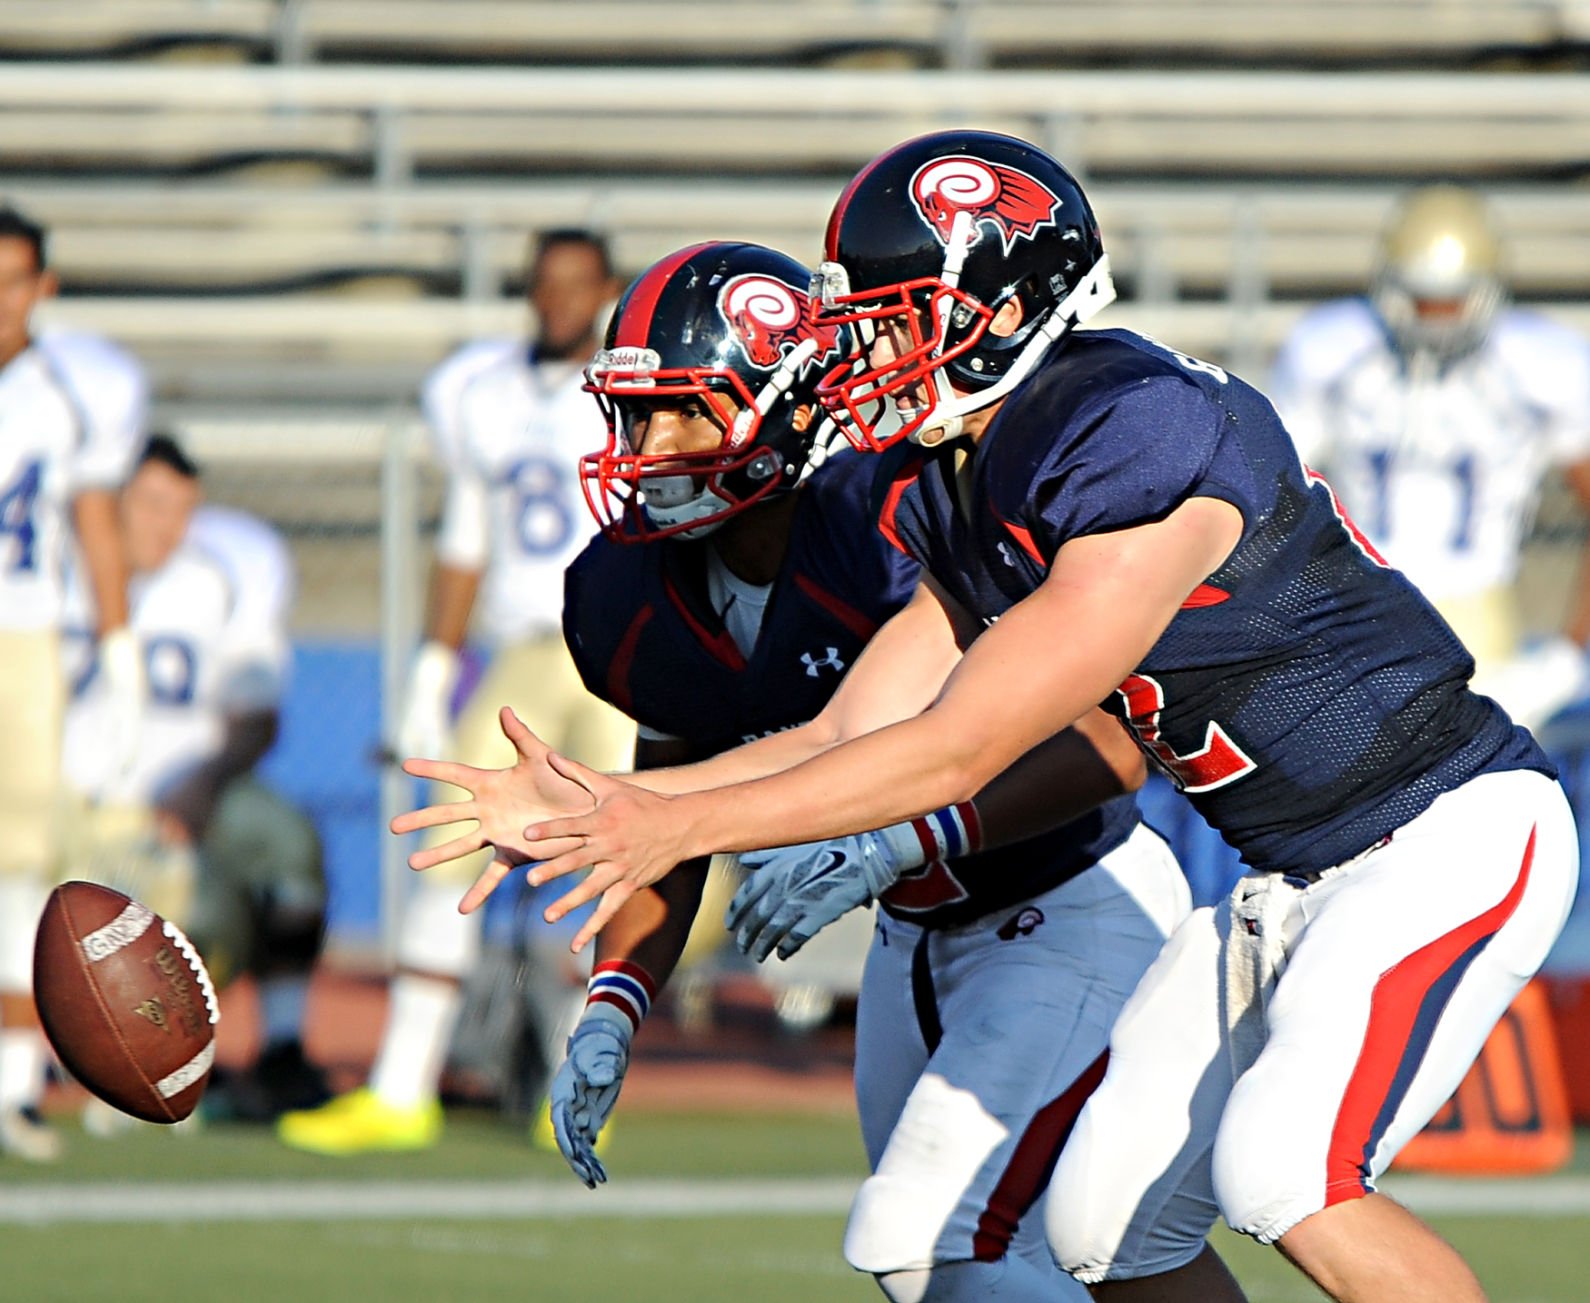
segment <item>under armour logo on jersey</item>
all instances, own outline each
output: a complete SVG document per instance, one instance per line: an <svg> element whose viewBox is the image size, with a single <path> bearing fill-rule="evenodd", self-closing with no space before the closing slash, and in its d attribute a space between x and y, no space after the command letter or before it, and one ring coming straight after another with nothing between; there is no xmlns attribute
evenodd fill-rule
<svg viewBox="0 0 1590 1303"><path fill-rule="evenodd" d="M1044 913L1038 907L1025 907L999 927L995 935L1002 940L1012 940L1018 936L1029 936L1039 926L1046 921Z"/></svg>
<svg viewBox="0 0 1590 1303"><path fill-rule="evenodd" d="M819 676L819 671L825 668L829 668L840 674L845 668L845 664L839 657L838 648L828 645L825 657L820 659L814 658L810 652L803 653L800 658L806 669L806 676L815 678Z"/></svg>
<svg viewBox="0 0 1590 1303"><path fill-rule="evenodd" d="M1011 568L1017 568L1018 563L1014 554L1007 543L1002 540L996 543L997 550L1004 563Z"/></svg>
<svg viewBox="0 0 1590 1303"><path fill-rule="evenodd" d="M940 241L947 245L956 214L964 210L971 215L975 240L985 222L999 230L1007 255L1017 239L1032 239L1038 227L1056 224L1055 215L1062 201L1043 184L1023 171L964 155L957 155L931 160L918 169L911 182L911 196L924 219L935 231Z"/></svg>

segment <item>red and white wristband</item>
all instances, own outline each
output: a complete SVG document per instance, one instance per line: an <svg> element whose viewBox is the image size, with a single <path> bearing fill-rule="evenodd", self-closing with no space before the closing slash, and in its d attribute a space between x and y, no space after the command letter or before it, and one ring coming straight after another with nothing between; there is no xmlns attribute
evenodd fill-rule
<svg viewBox="0 0 1590 1303"><path fill-rule="evenodd" d="M615 959L597 963L587 984L587 1012L598 1006L617 1010L626 1018L633 1033L644 1019L657 992L657 983L645 969L629 961Z"/></svg>
<svg viewBox="0 0 1590 1303"><path fill-rule="evenodd" d="M908 821L920 847L923 864L955 859L980 850L982 843L982 827L976 810L971 800L952 805Z"/></svg>
<svg viewBox="0 0 1590 1303"><path fill-rule="evenodd" d="M958 858L980 849L982 844L982 827L973 803L967 801L879 830L877 835L887 849L891 868L895 875L932 863Z"/></svg>

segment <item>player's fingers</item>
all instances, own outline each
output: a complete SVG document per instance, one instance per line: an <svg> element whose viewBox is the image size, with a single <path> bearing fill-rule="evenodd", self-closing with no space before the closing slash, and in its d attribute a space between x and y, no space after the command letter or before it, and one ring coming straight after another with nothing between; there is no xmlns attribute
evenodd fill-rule
<svg viewBox="0 0 1590 1303"><path fill-rule="evenodd" d="M541 830L551 829L552 824L532 825L525 830L527 850L533 846L539 861L529 872L529 882L534 886L540 886L554 879L587 867L591 862L584 838L564 838L554 834L543 835ZM548 844L565 842L569 848L561 853L544 857L541 853ZM597 887L586 899L592 898L603 888Z"/></svg>
<svg viewBox="0 0 1590 1303"><path fill-rule="evenodd" d="M750 920L752 912L763 893L757 890L754 885L754 879L747 879L736 892L726 910L724 918L724 926L727 931L736 932Z"/></svg>
<svg viewBox="0 0 1590 1303"><path fill-rule="evenodd" d="M565 837L560 838L525 841L514 845L514 849L524 854L530 859L538 861L552 861L574 852L583 852L586 842L581 838ZM584 857L587 863L590 857L587 852Z"/></svg>
<svg viewBox="0 0 1590 1303"><path fill-rule="evenodd" d="M472 913L484 903L504 878L510 874L515 866L499 859L494 859L483 871L476 880L468 889L459 904L459 912L465 914Z"/></svg>
<svg viewBox="0 0 1590 1303"><path fill-rule="evenodd" d="M476 818L476 804L473 800L428 806L405 812L393 818L389 827L394 834L403 835L429 828Z"/></svg>
<svg viewBox="0 0 1590 1303"><path fill-rule="evenodd" d="M499 712L499 725L503 734L514 746L517 753L524 759L536 759L547 750L546 746L517 715L512 706L503 706Z"/></svg>
<svg viewBox="0 0 1590 1303"><path fill-rule="evenodd" d="M561 1153L575 1175L589 1188L594 1189L596 1184L586 1161L588 1149L574 1123L569 1107L565 1104L552 1109L552 1116L555 1138Z"/></svg>
<svg viewBox="0 0 1590 1303"><path fill-rule="evenodd" d="M636 889L632 884L621 881L605 891L592 915L578 931L571 945L571 950L576 953L597 936L606 924L634 894Z"/></svg>
<svg viewBox="0 0 1590 1303"><path fill-rule="evenodd" d="M768 926L768 909L760 907L761 902L752 902L752 907L742 911L741 915L733 927L736 946L745 954L753 956L760 939L764 934Z"/></svg>
<svg viewBox="0 0 1590 1303"><path fill-rule="evenodd" d="M600 1091L612 1085L619 1078L612 1055L608 1054L600 1057L591 1064L585 1075L586 1084L594 1091Z"/></svg>
<svg viewBox="0 0 1590 1303"><path fill-rule="evenodd" d="M594 871L565 894L547 906L543 913L544 920L549 923L556 923L569 913L597 897L612 883L613 879L600 876ZM578 944L573 949L578 950Z"/></svg>
<svg viewBox="0 0 1590 1303"><path fill-rule="evenodd" d="M582 1141L578 1143L574 1151L568 1158L571 1168L588 1189L594 1190L599 1182L597 1175L593 1169L594 1153L590 1153Z"/></svg>
<svg viewBox="0 0 1590 1303"><path fill-rule="evenodd" d="M556 772L581 786L599 801L604 794L618 789L627 785L598 770L593 769L554 751L548 751L546 757L549 764Z"/></svg>
<svg viewBox="0 0 1590 1303"><path fill-rule="evenodd" d="M757 960L756 952L757 944L761 934L761 927L754 925L745 925L734 933L734 941L737 949L746 956Z"/></svg>
<svg viewBox="0 0 1590 1303"><path fill-rule="evenodd" d="M811 937L792 931L779 944L777 950L780 959L787 960L796 954Z"/></svg>
<svg viewBox="0 0 1590 1303"><path fill-rule="evenodd" d="M402 769L412 776L446 783L474 792L484 771L457 762L415 757L404 759Z"/></svg>
<svg viewBox="0 0 1590 1303"><path fill-rule="evenodd" d="M410 855L407 861L412 870L423 871L445 862L475 853L489 844L477 831L456 838L437 846L423 847Z"/></svg>
<svg viewBox="0 0 1590 1303"><path fill-rule="evenodd" d="M754 945L746 953L759 964L764 964L775 948L784 941L784 929L769 925L757 934Z"/></svg>

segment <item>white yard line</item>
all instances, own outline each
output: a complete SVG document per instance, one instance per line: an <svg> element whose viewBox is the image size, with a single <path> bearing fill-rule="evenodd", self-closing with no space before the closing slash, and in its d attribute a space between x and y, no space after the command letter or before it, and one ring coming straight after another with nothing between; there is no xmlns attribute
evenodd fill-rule
<svg viewBox="0 0 1590 1303"><path fill-rule="evenodd" d="M31 1184L0 1189L0 1224L144 1222L507 1219L538 1217L661 1218L750 1215L830 1215L845 1212L858 1182L849 1178L796 1178L760 1180L628 1180L591 1192L572 1181L270 1181Z"/></svg>
<svg viewBox="0 0 1590 1303"><path fill-rule="evenodd" d="M1421 1214L1536 1217L1559 1216L1581 1216L1590 1214L1590 1176L1567 1175L1532 1178L1490 1179L1407 1176L1386 1179L1381 1184L1385 1192Z"/></svg>
<svg viewBox="0 0 1590 1303"><path fill-rule="evenodd" d="M625 1180L591 1193L571 1181L264 1181L30 1184L0 1188L0 1225L360 1220L512 1220L524 1218L657 1218L751 1216L838 1215L846 1212L858 1182L850 1178ZM1407 1176L1386 1183L1386 1191L1423 1214L1538 1217L1590 1215L1590 1176L1563 1176L1521 1180L1462 1180Z"/></svg>

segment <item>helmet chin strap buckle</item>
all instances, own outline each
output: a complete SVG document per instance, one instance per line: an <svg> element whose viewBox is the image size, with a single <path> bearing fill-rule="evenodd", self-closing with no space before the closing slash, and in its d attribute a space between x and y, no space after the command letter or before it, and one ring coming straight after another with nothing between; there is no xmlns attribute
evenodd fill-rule
<svg viewBox="0 0 1590 1303"><path fill-rule="evenodd" d="M958 438L962 432L963 420L959 415L946 417L942 422L926 426L911 434L912 441L925 448L935 448L944 443Z"/></svg>
<svg viewBox="0 0 1590 1303"><path fill-rule="evenodd" d="M930 379L936 400L932 412L922 426L910 437L922 447L936 447L942 443L960 437L964 429L963 412L959 410L961 403L948 380L941 371L935 371Z"/></svg>

